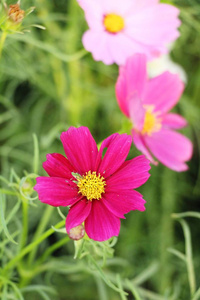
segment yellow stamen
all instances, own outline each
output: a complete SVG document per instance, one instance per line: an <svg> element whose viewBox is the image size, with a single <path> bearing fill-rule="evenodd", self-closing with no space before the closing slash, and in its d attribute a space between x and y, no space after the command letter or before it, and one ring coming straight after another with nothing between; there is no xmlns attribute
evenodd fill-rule
<svg viewBox="0 0 200 300"><path fill-rule="evenodd" d="M125 25L124 19L119 15L113 14L107 14L104 18L104 25L106 30L111 33L115 33L119 32L124 29Z"/></svg>
<svg viewBox="0 0 200 300"><path fill-rule="evenodd" d="M101 199L101 195L105 192L105 187L106 183L103 176L102 175L102 178L100 174L96 175L96 172L93 172L89 171L83 176L79 178L78 177L78 181L77 185L79 188L79 192L89 200L92 201L93 199L97 199L97 200Z"/></svg>
<svg viewBox="0 0 200 300"><path fill-rule="evenodd" d="M158 114L153 112L153 107L151 106L146 106L146 111L145 115L144 124L142 131L142 134L144 134L150 135L154 132L158 132L161 128L162 127L161 122L161 118L158 118Z"/></svg>

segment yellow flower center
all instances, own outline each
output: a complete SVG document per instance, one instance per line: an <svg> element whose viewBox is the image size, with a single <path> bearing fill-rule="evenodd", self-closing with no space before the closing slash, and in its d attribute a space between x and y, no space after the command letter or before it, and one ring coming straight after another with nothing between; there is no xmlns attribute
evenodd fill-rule
<svg viewBox="0 0 200 300"><path fill-rule="evenodd" d="M146 134L150 135L154 132L156 132L160 130L162 126L161 123L161 118L157 117L158 113L154 113L153 111L153 107L151 106L146 106L146 111L145 116L144 123L142 131L142 134Z"/></svg>
<svg viewBox="0 0 200 300"><path fill-rule="evenodd" d="M100 174L96 175L96 172L93 172L89 171L83 176L79 178L78 177L78 181L77 185L79 189L79 192L77 193L80 193L87 198L87 199L91 201L94 199L100 200L102 193L106 192L105 191L105 187L106 183L103 176L102 175L102 178Z"/></svg>
<svg viewBox="0 0 200 300"><path fill-rule="evenodd" d="M115 14L107 14L104 18L104 25L106 30L111 33L115 33L119 32L124 29L125 25L124 19L120 16Z"/></svg>

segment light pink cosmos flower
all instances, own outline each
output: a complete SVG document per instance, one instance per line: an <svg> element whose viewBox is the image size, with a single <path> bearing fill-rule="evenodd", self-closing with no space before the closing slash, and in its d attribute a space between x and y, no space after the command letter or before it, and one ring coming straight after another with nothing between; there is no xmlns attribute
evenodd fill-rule
<svg viewBox="0 0 200 300"><path fill-rule="evenodd" d="M124 134L120 135L116 133L104 140L98 152L96 143L87 127L83 127L77 128L71 127L60 135L67 158L60 154L55 153L47 155L47 161L42 164L44 168L50 177L37 177L37 183L34 188L38 193L41 202L54 206L71 206L66 221L66 228L68 233L73 228L85 222L85 230L89 238L99 241L104 241L114 236L118 236L120 228L120 218L125 218L124 215L132 210L145 211L144 202L141 194L133 189L137 188L146 182L150 176L148 172L150 168L148 160L142 155L128 161L125 160L129 152L132 140L131 136ZM106 149L105 156L101 157Z"/></svg>
<svg viewBox="0 0 200 300"><path fill-rule="evenodd" d="M146 60L145 55L137 54L128 59L126 65L120 68L120 72L116 86L116 94L119 105L123 113L132 121L133 127L132 131L133 141L138 149L152 162L155 163L152 154L161 162L168 167L178 172L188 170L188 166L184 163L192 157L192 144L189 139L174 130L182 128L188 124L184 118L177 114L169 112L177 103L184 89L184 85L177 75L166 72L152 79L148 80L146 70Z"/></svg>
<svg viewBox="0 0 200 300"><path fill-rule="evenodd" d="M84 10L86 19L90 29L83 35L83 44L85 48L93 54L93 58L98 61L102 61L106 64L111 64L115 62L119 65L125 64L126 59L136 53L143 53L150 59L158 56L162 53L167 53L168 51L166 45L171 42L177 39L179 35L177 28L180 26L180 21L178 18L179 10L173 6L166 4L160 4L158 0L77 0L82 9Z"/></svg>

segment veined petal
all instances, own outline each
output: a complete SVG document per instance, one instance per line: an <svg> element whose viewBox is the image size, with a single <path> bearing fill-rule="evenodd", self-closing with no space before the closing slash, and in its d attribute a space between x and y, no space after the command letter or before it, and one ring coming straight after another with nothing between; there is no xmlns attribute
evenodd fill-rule
<svg viewBox="0 0 200 300"><path fill-rule="evenodd" d="M163 129L155 133L150 136L145 136L145 141L150 150L156 158L162 162L163 164L172 169L179 172L187 170L188 168L185 162L191 159L193 148L191 141L187 138L181 134L177 132L165 129Z"/></svg>
<svg viewBox="0 0 200 300"><path fill-rule="evenodd" d="M99 200L94 200L92 203L92 208L90 213L85 222L85 228L86 232L89 237L90 238L97 241L104 241L114 236L118 236L119 235L120 227L120 220L112 213L107 209L102 200L98 201Z"/></svg>
<svg viewBox="0 0 200 300"><path fill-rule="evenodd" d="M37 183L33 189L37 191L39 198L39 200L44 203L46 203L52 206L67 206L72 205L80 199L80 195L78 193L76 184L69 180L63 178L51 177L39 177L35 179Z"/></svg>
<svg viewBox="0 0 200 300"><path fill-rule="evenodd" d="M131 145L132 140L131 136L130 136L126 134L123 134L119 135L110 143L101 163L99 167L98 172L105 178L109 176L115 172L124 162L129 152Z"/></svg>
<svg viewBox="0 0 200 300"><path fill-rule="evenodd" d="M92 203L91 201L87 201L86 198L83 198L71 207L67 216L66 223L66 229L68 233L73 228L83 223L86 219L90 213L92 205Z"/></svg>
<svg viewBox="0 0 200 300"><path fill-rule="evenodd" d="M107 179L107 185L108 189L120 189L122 190L133 189L137 188L142 185L147 181L150 176L149 171L151 167L150 166L150 160L146 159L144 155L141 155L129 161L126 161L117 172L115 172L112 176Z"/></svg>
<svg viewBox="0 0 200 300"><path fill-rule="evenodd" d="M106 194L104 195L102 200L104 205L117 217L121 218L125 218L123 214L126 214L132 210L137 210L142 211L146 210L144 205L146 202L143 198L141 194L139 192L132 190L121 190L119 186L118 190L117 188L109 187L109 191L106 191Z"/></svg>
<svg viewBox="0 0 200 300"><path fill-rule="evenodd" d="M73 179L72 172L76 172L76 170L74 168L66 158L62 155L58 153L54 153L50 154L47 154L47 160L43 163L43 167L50 177L61 177L69 179Z"/></svg>
<svg viewBox="0 0 200 300"><path fill-rule="evenodd" d="M162 126L164 126L164 128L175 129L180 129L186 126L187 126L187 121L180 115L173 113L169 113L165 115L162 118Z"/></svg>
<svg viewBox="0 0 200 300"><path fill-rule="evenodd" d="M62 133L61 136L61 141L62 141L65 152L66 155L69 161L75 168L80 175L82 175L88 171L95 171L96 158L97 158L98 151L96 143L90 132L88 128L83 126L78 128L72 127L70 127L67 131Z"/></svg>
<svg viewBox="0 0 200 300"><path fill-rule="evenodd" d="M154 111L159 111L157 112L165 113L167 112L175 106L179 99L182 93L184 88L184 84L183 83L180 79L178 75L173 74L169 72L165 72L162 74L152 79L147 83L145 92L143 98L144 99L143 104L147 105L151 105L154 106Z"/></svg>

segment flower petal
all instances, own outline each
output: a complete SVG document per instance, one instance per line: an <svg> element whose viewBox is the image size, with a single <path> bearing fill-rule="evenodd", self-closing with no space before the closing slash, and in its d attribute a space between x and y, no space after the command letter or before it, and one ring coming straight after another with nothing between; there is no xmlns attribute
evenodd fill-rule
<svg viewBox="0 0 200 300"><path fill-rule="evenodd" d="M157 164L154 160L152 156L148 150L146 144L145 146L145 142L141 134L138 132L134 130L132 130L133 143L135 144L136 148L144 154L148 160L150 160L153 164Z"/></svg>
<svg viewBox="0 0 200 300"><path fill-rule="evenodd" d="M112 176L107 179L107 185L108 189L122 189L120 190L133 189L138 188L146 182L150 176L151 175L147 172L150 170L150 160L146 159L144 155L141 155L129 161L126 161L117 172L115 172ZM107 187L106 190L107 192Z"/></svg>
<svg viewBox="0 0 200 300"><path fill-rule="evenodd" d="M165 129L163 129L155 133L150 136L145 136L145 140L146 144L155 157L168 167L174 170L179 172L187 170L188 168L184 161L189 161L192 155L193 147L191 141L187 138L181 134L177 132Z"/></svg>
<svg viewBox="0 0 200 300"><path fill-rule="evenodd" d="M132 122L135 129L139 131L142 131L144 124L145 114L145 110L142 104L142 102L140 98L139 97L137 92L134 92L136 93L132 95L129 100L129 106L130 118Z"/></svg>
<svg viewBox="0 0 200 300"><path fill-rule="evenodd" d="M137 92L137 94L140 99L142 95L147 81L146 64L146 56L142 54L136 54L128 59L124 67L120 67L120 72L116 85L116 94L118 102L119 105L123 113L129 117L130 116L129 107L129 101Z"/></svg>
<svg viewBox="0 0 200 300"><path fill-rule="evenodd" d="M180 129L186 126L187 126L187 121L180 115L173 113L169 113L165 115L162 118L162 126L164 126L164 128L175 129Z"/></svg>
<svg viewBox="0 0 200 300"><path fill-rule="evenodd" d="M84 198L83 198L70 208L69 212L67 216L66 223L66 229L69 235L70 230L75 227L83 223L86 219L90 213L92 205L92 201L88 201Z"/></svg>
<svg viewBox="0 0 200 300"><path fill-rule="evenodd" d="M146 105L151 105L155 106L154 111L165 113L175 106L179 99L182 93L184 88L184 84L183 83L180 79L178 75L172 74L169 72L164 72L164 73L150 80L146 86L146 90L144 96L144 102L142 102Z"/></svg>
<svg viewBox="0 0 200 300"><path fill-rule="evenodd" d="M88 128L83 126L78 128L72 127L70 127L67 131L62 133L61 136L61 141L62 141L65 152L66 155L69 161L75 168L80 175L82 175L88 171L94 171L98 151L96 143L90 132Z"/></svg>
<svg viewBox="0 0 200 300"><path fill-rule="evenodd" d="M136 210L143 211L145 210L144 204L146 203L142 196L139 192L132 190L120 190L120 188L116 189L111 190L113 191L106 192L102 199L105 206L117 217L121 218L125 218L123 214L126 214L132 210Z"/></svg>
<svg viewBox="0 0 200 300"><path fill-rule="evenodd" d="M51 154L47 154L47 160L43 163L43 167L50 177L61 177L69 179L73 179L72 172L75 172L75 169L63 155L57 153L53 153Z"/></svg>
<svg viewBox="0 0 200 300"><path fill-rule="evenodd" d="M40 177L36 178L37 183L34 188L38 193L39 199L41 202L46 203L53 206L68 206L73 204L78 201L80 197L78 193L76 184L69 180L63 178L51 177Z"/></svg>
<svg viewBox="0 0 200 300"><path fill-rule="evenodd" d="M99 29L103 29L103 24L102 20L103 12L101 2L97 0L95 2L92 0L77 0L77 1L83 10L84 10L86 19L88 24L90 28Z"/></svg>
<svg viewBox="0 0 200 300"><path fill-rule="evenodd" d="M174 40L179 36L179 32L177 30L181 23L178 18L179 10L175 7L171 5L165 4L159 4L157 5L151 5L148 7L144 7L136 12L128 15L126 21L127 29L127 33L140 43L147 45L165 45L170 42Z"/></svg>
<svg viewBox="0 0 200 300"><path fill-rule="evenodd" d="M124 162L129 152L131 145L132 140L131 136L130 136L126 134L122 134L117 136L116 137L110 144L99 167L98 172L105 178L109 176L115 172Z"/></svg>
<svg viewBox="0 0 200 300"><path fill-rule="evenodd" d="M97 241L104 241L114 236L118 236L119 235L120 227L120 220L107 209L102 200L94 200L92 203L92 208L90 213L85 222L85 228L86 232L89 237L90 238Z"/></svg>

